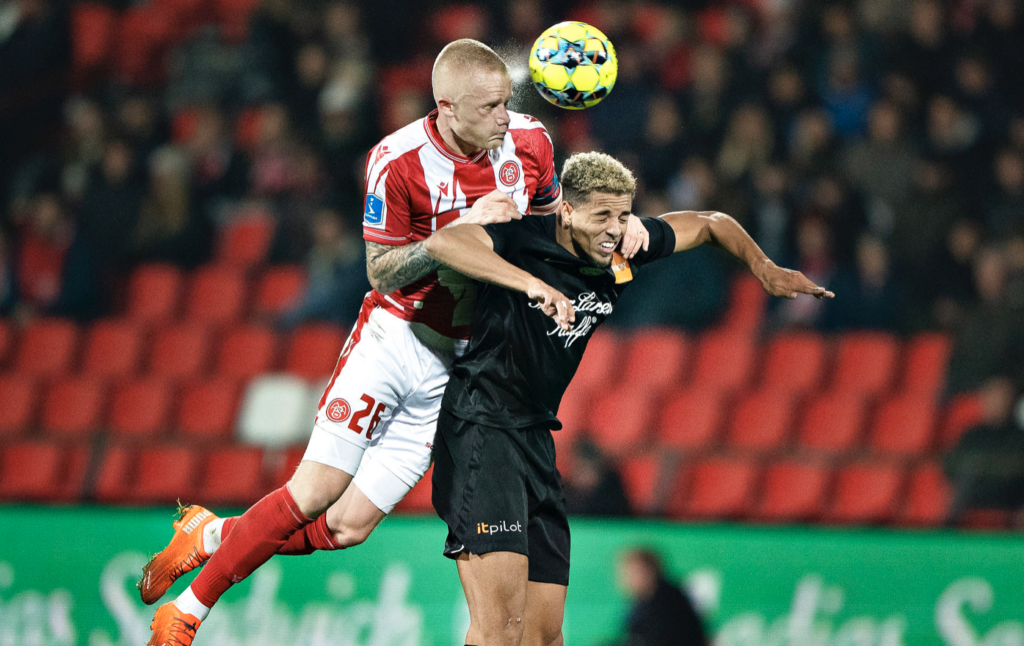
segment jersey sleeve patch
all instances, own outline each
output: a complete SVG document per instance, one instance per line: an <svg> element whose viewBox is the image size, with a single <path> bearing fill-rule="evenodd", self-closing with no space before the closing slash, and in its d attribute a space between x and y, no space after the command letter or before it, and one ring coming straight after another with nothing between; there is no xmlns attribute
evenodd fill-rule
<svg viewBox="0 0 1024 646"><path fill-rule="evenodd" d="M384 200L380 196L371 193L366 196L364 207L364 226L383 230L386 226L385 221L386 213Z"/></svg>

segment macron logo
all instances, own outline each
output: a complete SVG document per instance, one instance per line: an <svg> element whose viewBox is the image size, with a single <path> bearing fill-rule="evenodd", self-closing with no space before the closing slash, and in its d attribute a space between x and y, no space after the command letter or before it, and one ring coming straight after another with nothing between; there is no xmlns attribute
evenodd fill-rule
<svg viewBox="0 0 1024 646"><path fill-rule="evenodd" d="M183 533L190 534L204 520L212 515L213 512L205 511L198 514L182 528Z"/></svg>

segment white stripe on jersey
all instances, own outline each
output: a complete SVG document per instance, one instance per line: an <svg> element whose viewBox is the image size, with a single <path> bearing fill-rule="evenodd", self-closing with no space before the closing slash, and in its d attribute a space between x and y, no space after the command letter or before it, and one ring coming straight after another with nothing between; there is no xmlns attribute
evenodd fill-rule
<svg viewBox="0 0 1024 646"><path fill-rule="evenodd" d="M516 154L514 139L509 131L504 138L501 146L489 152L490 159L495 177L495 186L510 196L515 202L520 213L526 213L529 205L529 199L527 193L525 179L525 172L521 160ZM506 170L507 164L514 164L516 169L516 181L511 185L506 183L502 176Z"/></svg>
<svg viewBox="0 0 1024 646"><path fill-rule="evenodd" d="M424 173L424 180L429 191L433 216L458 209L466 209L466 198L455 176L455 163L450 159L440 154L434 146L423 146L418 153ZM432 230L436 230L436 216L432 221Z"/></svg>

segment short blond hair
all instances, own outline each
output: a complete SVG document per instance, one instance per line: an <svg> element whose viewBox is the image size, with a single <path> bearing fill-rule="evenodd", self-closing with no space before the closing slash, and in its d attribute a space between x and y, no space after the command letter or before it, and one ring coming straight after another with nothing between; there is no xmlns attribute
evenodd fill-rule
<svg viewBox="0 0 1024 646"><path fill-rule="evenodd" d="M508 74L507 66L501 57L492 49L480 41L466 38L453 41L444 47L435 60L431 77L435 101L441 98L449 91L450 80L456 81L460 86L464 86L463 79L475 68ZM453 80L453 74L459 78ZM446 96L450 99L455 97Z"/></svg>
<svg viewBox="0 0 1024 646"><path fill-rule="evenodd" d="M623 195L635 196L636 188L636 181L631 171L612 156L599 152L576 153L566 160L563 166L561 178L563 189L563 199L571 204L578 204L588 201L591 195L596 192Z"/></svg>

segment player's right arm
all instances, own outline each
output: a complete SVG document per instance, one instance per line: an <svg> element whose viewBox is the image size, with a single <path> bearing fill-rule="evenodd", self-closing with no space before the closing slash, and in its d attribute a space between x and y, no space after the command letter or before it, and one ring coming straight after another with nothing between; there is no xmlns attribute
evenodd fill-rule
<svg viewBox="0 0 1024 646"><path fill-rule="evenodd" d="M575 320L573 305L562 293L529 273L511 264L495 252L493 239L481 225L468 224L463 226L444 228L424 241L427 254L432 258L468 277L523 293L539 304L542 311L554 319L559 326L566 330L570 329Z"/></svg>

